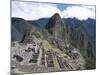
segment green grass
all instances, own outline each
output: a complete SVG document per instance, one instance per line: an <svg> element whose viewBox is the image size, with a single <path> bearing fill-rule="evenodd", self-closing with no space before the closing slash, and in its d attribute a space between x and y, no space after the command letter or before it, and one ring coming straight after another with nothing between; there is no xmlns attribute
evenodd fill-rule
<svg viewBox="0 0 100 75"><path fill-rule="evenodd" d="M55 68L59 68L59 65L57 60L53 60L55 67Z"/></svg>
<svg viewBox="0 0 100 75"><path fill-rule="evenodd" d="M42 45L43 47L48 49L52 49L52 47L47 40L42 40Z"/></svg>
<svg viewBox="0 0 100 75"><path fill-rule="evenodd" d="M65 59L66 59L65 56L68 57L68 55L67 55L58 48L54 47L46 40L42 40L43 44L42 46L45 48L52 50L52 52L54 52L55 54L55 52L59 54L59 56Z"/></svg>
<svg viewBox="0 0 100 75"><path fill-rule="evenodd" d="M43 38L42 34L39 32L34 32L33 34L38 38Z"/></svg>

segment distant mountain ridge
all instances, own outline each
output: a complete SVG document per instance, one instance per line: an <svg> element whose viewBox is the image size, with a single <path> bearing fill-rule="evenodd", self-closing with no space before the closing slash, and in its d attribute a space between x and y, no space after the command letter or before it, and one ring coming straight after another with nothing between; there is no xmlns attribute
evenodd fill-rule
<svg viewBox="0 0 100 75"><path fill-rule="evenodd" d="M92 36L92 38L95 38L95 36L96 34L95 33L96 33L96 30L95 29L96 29L95 23L96 24L96 21L94 19L91 19L89 18L87 20L83 20L83 21L78 20L75 18L72 19L72 18L63 18L63 21L64 21L65 25L67 25L72 28L78 29L84 33L84 32L90 34L90 36ZM39 30L41 30L44 29L46 24L47 24L50 18L42 18L38 20L25 20L26 21L31 25L33 25L40 29ZM22 18L12 17L11 21L12 20L12 24L14 22L14 20L20 20ZM84 29L84 28L86 28ZM24 19L23 19L24 20ZM91 34L92 33L92 34Z"/></svg>

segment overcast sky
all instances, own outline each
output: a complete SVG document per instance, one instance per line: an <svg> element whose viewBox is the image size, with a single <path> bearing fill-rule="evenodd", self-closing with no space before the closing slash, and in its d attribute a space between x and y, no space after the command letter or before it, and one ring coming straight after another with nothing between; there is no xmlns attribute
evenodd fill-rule
<svg viewBox="0 0 100 75"><path fill-rule="evenodd" d="M61 4L42 3L27 2L16 1L12 1L12 17L18 17L23 18L27 20L36 20L42 18L46 18L50 17L55 13L59 13L62 18L74 18L74 17L80 20L85 20L89 18L95 19L95 6L90 6L76 5Z"/></svg>

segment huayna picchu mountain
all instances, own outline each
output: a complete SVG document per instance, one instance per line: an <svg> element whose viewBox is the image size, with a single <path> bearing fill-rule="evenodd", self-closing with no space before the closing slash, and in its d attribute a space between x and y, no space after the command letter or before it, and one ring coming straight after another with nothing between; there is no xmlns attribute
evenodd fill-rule
<svg viewBox="0 0 100 75"><path fill-rule="evenodd" d="M63 35L65 31L65 25L63 21L58 13L57 13L53 15L52 18L51 17L48 23L47 22L46 28L50 34L54 36L56 38L61 38L61 39L65 36Z"/></svg>
<svg viewBox="0 0 100 75"><path fill-rule="evenodd" d="M67 41L66 32L66 27L63 20L61 18L59 14L57 13L53 15L50 19L46 25L44 30L46 31L43 32L46 39L48 39L48 41L52 43L56 46L60 48L62 51L66 46ZM45 35L46 32L47 35Z"/></svg>
<svg viewBox="0 0 100 75"><path fill-rule="evenodd" d="M73 27L69 27L71 26L63 20L58 13L55 13L52 17L41 21L39 19L39 26L38 24L38 20L36 21L27 21L23 19L17 18L12 18L12 39L14 39L11 43L11 49L12 55L11 53L11 58L12 66L11 64L12 73L26 73L43 72L62 71L70 71L77 70L90 69L94 69L95 67L95 46L91 40L88 40L88 36L79 30ZM42 25L42 21L45 22L46 20L46 23L43 23L44 26L40 26L40 24ZM21 39L17 39L17 35L19 38Z"/></svg>

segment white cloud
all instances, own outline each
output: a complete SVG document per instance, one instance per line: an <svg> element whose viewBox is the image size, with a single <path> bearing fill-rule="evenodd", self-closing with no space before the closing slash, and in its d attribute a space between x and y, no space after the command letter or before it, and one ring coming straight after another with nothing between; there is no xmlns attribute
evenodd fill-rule
<svg viewBox="0 0 100 75"><path fill-rule="evenodd" d="M26 2L28 3L22 2L15 2L15 0L12 4L12 16L15 17L20 17L25 19L32 20L41 18L46 17L50 17L55 13L61 13L59 9L57 8L56 4L46 4L36 3Z"/></svg>
<svg viewBox="0 0 100 75"><path fill-rule="evenodd" d="M57 4L50 4L42 3L44 4L38 3L26 2L22 2L14 1L12 3L12 17L18 17L23 18L29 20L34 20L45 17L50 17L55 13L59 13L60 14L62 18L73 18L74 17L78 19L83 20L90 18L96 19L95 18L95 7L93 6L73 6L65 7L67 8L63 11L62 12L59 8L58 10Z"/></svg>
<svg viewBox="0 0 100 75"><path fill-rule="evenodd" d="M72 7L67 7L62 13L64 18L74 18L74 17L80 20L85 20L89 18L95 19L95 10L94 6L70 6Z"/></svg>

